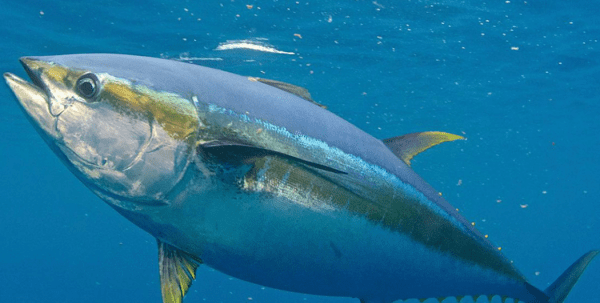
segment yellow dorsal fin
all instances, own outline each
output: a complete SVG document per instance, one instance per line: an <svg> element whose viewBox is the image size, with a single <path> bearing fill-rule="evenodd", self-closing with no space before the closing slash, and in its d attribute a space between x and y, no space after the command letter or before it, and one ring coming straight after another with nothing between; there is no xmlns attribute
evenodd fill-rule
<svg viewBox="0 0 600 303"><path fill-rule="evenodd" d="M184 297L196 276L196 270L202 262L200 258L193 256L157 239L159 251L159 265L162 295L163 299L163 303L181 303Z"/></svg>
<svg viewBox="0 0 600 303"><path fill-rule="evenodd" d="M255 81L263 83L277 88L287 92L293 94L317 105L325 109L328 107L319 103L318 103L312 99L311 95L307 89L302 87L291 84L284 82L273 80L255 77L247 77L251 81Z"/></svg>
<svg viewBox="0 0 600 303"><path fill-rule="evenodd" d="M394 154L410 166L410 161L414 156L431 147L444 142L452 141L465 138L461 136L448 133L435 131L429 131L427 132L414 133L405 135L382 140Z"/></svg>

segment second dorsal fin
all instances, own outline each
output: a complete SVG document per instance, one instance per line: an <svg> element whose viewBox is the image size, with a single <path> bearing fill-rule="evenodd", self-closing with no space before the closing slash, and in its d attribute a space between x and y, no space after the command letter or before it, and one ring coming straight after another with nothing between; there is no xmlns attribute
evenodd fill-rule
<svg viewBox="0 0 600 303"><path fill-rule="evenodd" d="M426 132L414 133L382 140L394 154L410 166L410 161L414 156L431 147L447 141L452 141L465 138L461 136L443 132L430 131Z"/></svg>
<svg viewBox="0 0 600 303"><path fill-rule="evenodd" d="M251 81L255 81L263 83L277 88L302 98L308 101L325 109L327 109L327 106L320 104L313 100L309 91L305 88L284 82L256 77L247 77Z"/></svg>
<svg viewBox="0 0 600 303"><path fill-rule="evenodd" d="M196 270L201 263L202 265L202 259L182 251L157 239L159 252L159 265L162 295L163 299L163 303L181 303L184 297L196 276Z"/></svg>

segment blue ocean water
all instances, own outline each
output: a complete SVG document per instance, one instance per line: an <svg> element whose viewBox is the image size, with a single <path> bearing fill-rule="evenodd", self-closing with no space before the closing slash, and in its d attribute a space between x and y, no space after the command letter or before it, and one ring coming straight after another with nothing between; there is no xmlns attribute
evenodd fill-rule
<svg viewBox="0 0 600 303"><path fill-rule="evenodd" d="M585 251L600 248L600 176L600 121L599 85L600 69L598 6L590 1L407 1L389 0L367 1L262 1L258 0L190 1L16 1L0 0L0 70L26 77L17 60L20 56L99 52L124 53L182 60L240 74L280 80L308 88L314 99L379 139L418 131L437 130L462 134L469 140L444 144L414 158L413 167L511 258L533 285L543 289ZM161 302L155 240L113 211L75 179L44 144L19 109L8 87L0 84L0 276L0 302ZM203 266L185 302L358 302L353 299L319 297L273 290L235 279ZM600 261L595 260L565 302L599 302Z"/></svg>

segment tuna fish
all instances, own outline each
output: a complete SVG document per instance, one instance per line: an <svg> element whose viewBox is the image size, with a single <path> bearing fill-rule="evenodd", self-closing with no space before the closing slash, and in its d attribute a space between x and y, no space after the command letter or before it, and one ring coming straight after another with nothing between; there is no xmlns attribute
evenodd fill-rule
<svg viewBox="0 0 600 303"><path fill-rule="evenodd" d="M78 179L116 211L157 239L163 303L180 303L196 276L197 266L204 264L234 277L265 286L299 293L357 298L364 303L389 303L395 300L497 295L526 302L561 303L598 251L590 251L578 260L547 289L541 290L528 283L523 275L479 232L427 183L410 168L410 158L432 146L463 137L441 132L425 132L378 140L317 104L305 88L277 81L237 75L215 69L163 59L111 54L83 54L43 57L26 57L20 59L32 83L7 72L4 76L26 115L50 147Z"/></svg>

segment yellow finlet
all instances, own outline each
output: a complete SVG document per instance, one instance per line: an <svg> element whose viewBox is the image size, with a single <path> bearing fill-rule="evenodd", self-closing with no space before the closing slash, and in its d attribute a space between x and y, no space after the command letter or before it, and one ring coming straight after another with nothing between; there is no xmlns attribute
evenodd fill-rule
<svg viewBox="0 0 600 303"><path fill-rule="evenodd" d="M405 135L382 140L394 154L410 166L410 160L416 155L432 147L441 143L455 140L464 139L464 137L448 133L435 131L429 131L427 132L414 133Z"/></svg>
<svg viewBox="0 0 600 303"><path fill-rule="evenodd" d="M159 265L161 285L161 290L163 299L163 303L181 303L184 297L196 276L196 270L202 262L200 258L193 256L157 239L159 251Z"/></svg>

